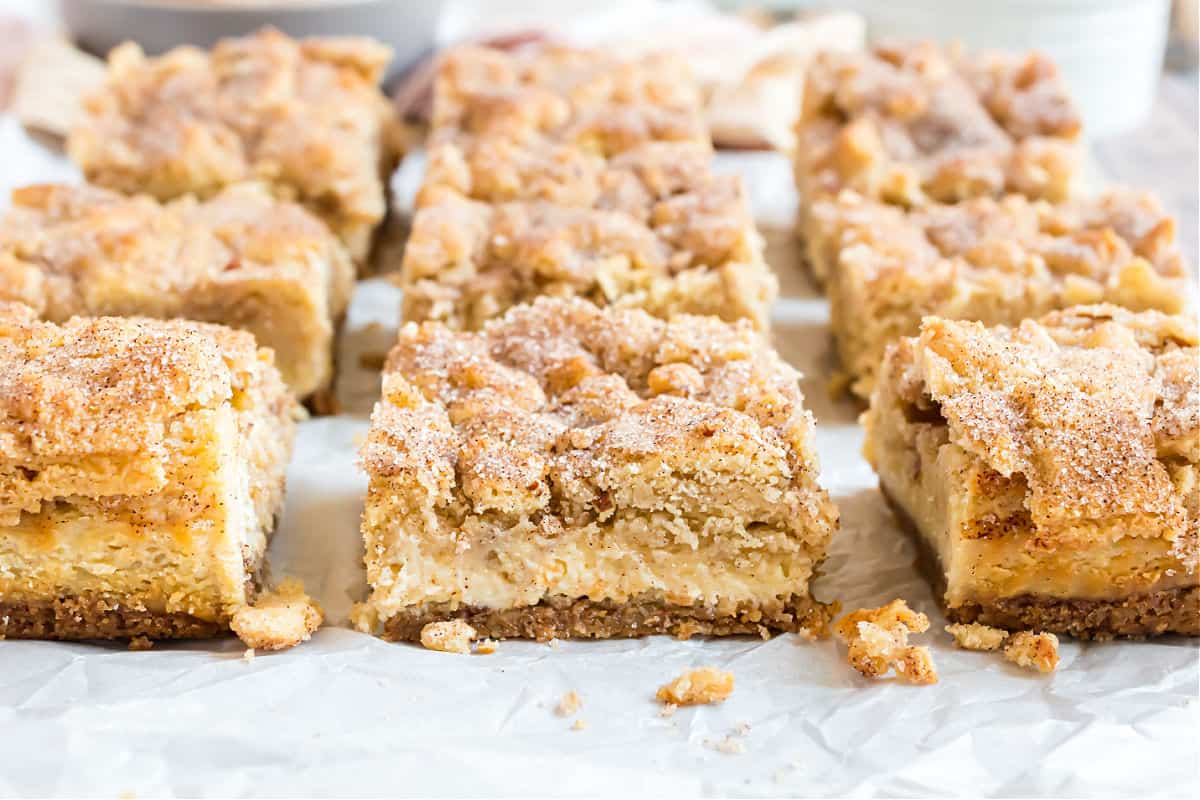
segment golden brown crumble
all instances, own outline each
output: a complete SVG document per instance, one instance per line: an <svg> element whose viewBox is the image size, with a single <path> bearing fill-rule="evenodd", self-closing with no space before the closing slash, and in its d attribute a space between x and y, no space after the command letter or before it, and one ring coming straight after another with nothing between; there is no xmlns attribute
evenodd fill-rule
<svg viewBox="0 0 1200 800"><path fill-rule="evenodd" d="M1179 311L1186 295L1187 275L1174 235L1174 221L1151 194L1113 190L1098 197L1053 204L1012 195L1002 199L976 198L954 205L933 204L908 211L847 192L833 200L814 203L809 238L814 263L821 263L828 279L833 330L842 366L851 373L853 392L868 398L887 344L900 336L917 335L922 317L930 315L1008 325L1081 303L1112 302L1134 310Z"/></svg>
<svg viewBox="0 0 1200 800"><path fill-rule="evenodd" d="M134 315L212 321L251 331L262 345L272 347L285 378L299 396L309 395L332 381L334 328L348 304L355 274L349 256L321 221L296 204L275 200L262 183L229 187L205 202L189 197L163 205L145 195L127 197L98 187L45 184L14 190L11 208L0 222L0 299L24 302L49 321L62 322L73 316Z"/></svg>
<svg viewBox="0 0 1200 800"><path fill-rule="evenodd" d="M252 179L268 180L277 195L302 202L323 218L346 243L357 260L365 257L372 231L387 210L384 179L396 159L391 108L377 86L391 54L385 46L364 38L320 38L297 41L268 28L250 36L220 40L210 52L183 46L149 59L136 44L126 43L111 52L106 86L85 101L84 114L69 136L68 150L89 181L128 193L145 192L164 200L187 194L209 195L230 184Z"/></svg>
<svg viewBox="0 0 1200 800"><path fill-rule="evenodd" d="M1012 635L1004 649L1005 658L1023 668L1035 669L1043 673L1055 671L1059 662L1058 639L1053 633L1037 633L1030 631L1022 631Z"/></svg>
<svg viewBox="0 0 1200 800"><path fill-rule="evenodd" d="M460 654L470 653L472 640L476 637L476 630L461 620L446 621L429 623L422 629L420 637L421 644L427 649Z"/></svg>
<svg viewBox="0 0 1200 800"><path fill-rule="evenodd" d="M498 649L498 641L489 638L477 641L475 645L474 653L478 655L487 655L494 654Z"/></svg>
<svg viewBox="0 0 1200 800"><path fill-rule="evenodd" d="M554 711L558 716L565 717L575 714L582 707L582 702L579 695L576 691L572 690L563 695Z"/></svg>
<svg viewBox="0 0 1200 800"><path fill-rule="evenodd" d="M992 651L1000 648L1009 636L1009 631L976 623L956 623L946 626L945 630L952 634L958 647L969 650L980 651Z"/></svg>
<svg viewBox="0 0 1200 800"><path fill-rule="evenodd" d="M385 370L382 396L362 458L371 480L364 526L372 600L389 635L411 638L411 622L458 616L492 636L602 636L679 632L694 622L705 632L757 632L759 625L786 630L818 624L805 609L806 577L822 555L836 522L836 511L817 483L811 417L804 409L794 374L747 323L732 325L710 318L680 316L667 323L638 311L603 310L583 301L541 299L495 320L478 333L456 333L439 324L405 325ZM745 574L786 574L787 581L743 598L722 596L719 606L704 600L709 570L687 584L679 571L699 555L733 564ZM402 551L431 571L458 564L444 582L445 597L431 597L393 572L389 553ZM657 578L588 561L596 557L639 560ZM619 594L608 596L612 580L624 582ZM492 562L507 564L501 583ZM420 516L421 524L401 524L408 515ZM481 581L492 594L471 594ZM605 546L578 543L611 537ZM747 537L762 544L747 549ZM788 567L768 566L781 558Z"/></svg>
<svg viewBox="0 0 1200 800"><path fill-rule="evenodd" d="M848 645L848 662L864 676L875 678L884 677L892 668L903 682L918 684L937 683L937 673L928 647L908 645L908 634L925 632L929 626L928 617L922 613L912 611L902 599L897 599L882 607L859 609L848 614L834 625L834 633Z"/></svg>
<svg viewBox="0 0 1200 800"><path fill-rule="evenodd" d="M275 651L289 648L308 640L324 620L324 612L315 601L305 593L303 585L298 579L286 579L272 591L260 596L253 605L242 608L234 613L230 625L233 631L249 650Z"/></svg>
<svg viewBox="0 0 1200 800"><path fill-rule="evenodd" d="M932 201L955 202L969 197L1013 192L1060 201L1070 193L1079 165L1080 120L1054 64L1039 54L964 53L961 49L924 42L903 46L880 45L865 53L824 52L815 58L807 72L801 113L797 125L797 180L806 199L853 189L871 197L910 207Z"/></svg>
<svg viewBox="0 0 1200 800"><path fill-rule="evenodd" d="M1015 328L988 328L980 324L929 318L923 323L910 366L922 392L936 404L952 441L1005 477L1021 475L1027 487L1026 505L1035 531L1035 544L1048 547L1104 534L1097 521L1118 520L1141 537L1170 539L1194 567L1198 520L1189 509L1188 491L1174 482L1188 468L1170 462L1171 457L1193 458L1200 429L1200 394L1196 388L1197 335L1194 321L1153 312L1135 313L1112 306L1090 306L1052 313L1039 321L1028 320Z"/></svg>
<svg viewBox="0 0 1200 800"><path fill-rule="evenodd" d="M657 701L674 707L722 703L733 693L735 680L733 673L710 667L704 667L687 671L659 688L656 694Z"/></svg>

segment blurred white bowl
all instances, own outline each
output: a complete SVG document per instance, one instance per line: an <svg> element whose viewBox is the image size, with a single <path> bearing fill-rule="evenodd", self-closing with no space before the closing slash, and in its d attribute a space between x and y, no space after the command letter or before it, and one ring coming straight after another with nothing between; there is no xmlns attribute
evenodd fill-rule
<svg viewBox="0 0 1200 800"><path fill-rule="evenodd" d="M290 2L259 2L252 0L230 3L173 0L60 0L63 21L71 35L87 50L102 55L121 42L132 39L150 53L160 53L184 43L207 47L220 38L242 35L270 24L295 37L330 35L368 35L391 46L396 53L387 75L391 78L431 49L434 43L441 0L294 0Z"/></svg>
<svg viewBox="0 0 1200 800"><path fill-rule="evenodd" d="M850 0L847 5L866 15L872 39L957 39L972 47L990 47L1013 50L1034 49L1046 53L1058 63L1081 108L1088 135L1101 136L1128 130L1144 120L1152 106L1163 64L1170 5L1169 0Z"/></svg>

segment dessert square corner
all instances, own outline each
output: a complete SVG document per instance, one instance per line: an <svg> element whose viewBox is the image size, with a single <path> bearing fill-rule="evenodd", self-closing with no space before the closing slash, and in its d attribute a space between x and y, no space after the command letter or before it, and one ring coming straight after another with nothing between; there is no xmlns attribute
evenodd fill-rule
<svg viewBox="0 0 1200 800"><path fill-rule="evenodd" d="M252 600L268 539L282 506L284 473L290 454L297 408L272 364L269 351L258 349L250 335L213 325L134 318L75 318L61 326L37 320L26 307L0 304L0 637L69 639L209 637L227 629L232 614Z"/></svg>
<svg viewBox="0 0 1200 800"><path fill-rule="evenodd" d="M1200 576L1197 572L1200 438L1200 382L1195 319L1152 312L1135 313L1112 305L1066 309L1010 329L927 317L918 335L891 346L865 419L865 453L903 527L912 535L951 620L1015 629L1037 629L1089 638L1165 634L1200 635Z"/></svg>
<svg viewBox="0 0 1200 800"><path fill-rule="evenodd" d="M415 640L426 623L463 618L482 636L532 638L717 635L824 629L828 612L809 592L809 582L837 525L837 510L819 484L811 414L805 410L795 374L748 323L728 324L713 318L680 316L667 323L636 310L600 309L584 300L543 299L511 310L476 333L455 332L438 323L406 324L385 368L383 397L376 407L362 457L369 483L363 526L370 594L363 625L395 640Z"/></svg>

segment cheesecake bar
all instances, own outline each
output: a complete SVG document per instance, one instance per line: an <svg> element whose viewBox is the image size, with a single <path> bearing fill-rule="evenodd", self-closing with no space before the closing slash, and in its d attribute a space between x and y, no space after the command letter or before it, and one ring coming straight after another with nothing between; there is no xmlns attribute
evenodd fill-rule
<svg viewBox="0 0 1200 800"><path fill-rule="evenodd" d="M267 542L282 504L285 468L290 454L296 407L272 363L270 351L257 348L251 335L211 324L138 318L73 318L62 325L41 321L25 305L0 303L0 637L70 639L203 637L227 630L233 614L253 600Z"/></svg>
<svg viewBox="0 0 1200 800"><path fill-rule="evenodd" d="M440 320L457 329L476 329L508 308L543 295L586 298L598 304L641 309L664 318L676 313L710 314L730 321L745 318L764 330L778 289L776 279L763 258L762 245L739 177L713 175L707 167L708 154L692 146L657 143L633 150L611 160L589 179L579 172L564 173L547 170L540 190L536 177L511 175L530 195L551 198L492 203L474 201L465 193L449 191L416 214L402 264L403 314L405 321ZM505 180L505 173L492 172L493 180Z"/></svg>
<svg viewBox="0 0 1200 800"><path fill-rule="evenodd" d="M811 270L824 283L828 264L818 256L824 245L810 213L813 203L850 189L867 198L910 208L930 202L954 203L971 197L1017 193L1058 202L1069 196L1081 167L1080 120L1054 64L1039 54L965 53L954 47L944 49L928 42L901 46L878 46L864 53L823 52L810 64L796 131L795 176L801 199L799 232L811 252Z"/></svg>
<svg viewBox="0 0 1200 800"><path fill-rule="evenodd" d="M366 38L315 38L298 41L266 28L250 36L220 40L210 52L183 46L158 57L147 57L136 44L126 43L110 53L107 82L84 102L82 117L70 133L67 150L90 182L127 193L147 193L163 201L187 194L210 196L230 184L250 180L265 180L277 197L302 203L320 217L343 241L359 264L367 257L373 233L386 212L386 180L396 160L396 135L391 109L378 84L391 54L387 47Z"/></svg>
<svg viewBox="0 0 1200 800"><path fill-rule="evenodd" d="M261 345L272 348L283 379L298 397L320 397L331 389L335 333L348 305L355 271L345 248L316 217L297 204L275 200L261 183L230 186L204 202L188 197L163 204L146 195L128 196L93 186L35 185L15 190L10 211L0 221L0 300L24 302L48 321L63 322L74 316L136 316L191 319L219 323L253 333Z"/></svg>
<svg viewBox="0 0 1200 800"><path fill-rule="evenodd" d="M1092 198L1053 204L1017 196L974 198L955 205L931 204L908 211L845 191L837 200L817 203L812 212L829 239L838 242L828 279L832 329L839 357L855 394L868 399L887 344L900 337L916 335L923 315L1010 325L1073 305L1110 301L1134 310L1179 311L1187 294L1188 275L1175 240L1175 223L1151 194L1117 190Z"/></svg>
<svg viewBox="0 0 1200 800"><path fill-rule="evenodd" d="M819 485L811 414L804 409L796 372L782 362L751 325L683 314L665 322L638 310L601 309L583 300L543 298L511 310L476 333L457 333L441 323L406 324L385 366L382 399L375 408L362 460L370 480L363 524L370 598L357 615L359 625L395 640L416 640L427 623L461 618L484 637L618 637L670 633L680 637L824 629L828 614L808 588L837 524L837 510Z"/></svg>
<svg viewBox="0 0 1200 800"><path fill-rule="evenodd" d="M686 140L709 143L700 89L683 57L667 53L654 53L622 60L598 50L539 44L511 51L469 46L453 48L440 58L434 89L431 138L434 145L449 141L463 143L498 136L517 140L540 136L557 141L578 143L600 152L613 152L625 138L613 135L615 131L658 130L655 140Z"/></svg>
<svg viewBox="0 0 1200 800"><path fill-rule="evenodd" d="M929 317L916 335L890 347L865 422L865 452L896 515L916 540L951 621L1096 638L1174 633L1200 636L1200 376L1196 320L1099 304L1058 311L1012 328Z"/></svg>

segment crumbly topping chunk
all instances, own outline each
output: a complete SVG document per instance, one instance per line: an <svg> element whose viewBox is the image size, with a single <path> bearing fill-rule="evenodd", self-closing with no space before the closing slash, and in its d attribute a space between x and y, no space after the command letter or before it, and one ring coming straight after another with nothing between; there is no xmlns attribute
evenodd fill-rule
<svg viewBox="0 0 1200 800"><path fill-rule="evenodd" d="M1195 520L1190 520L1182 492L1173 483L1171 467L1159 455L1194 452L1194 443L1180 448L1176 443L1185 435L1193 442L1200 433L1200 398L1195 390L1195 367L1199 353L1195 322L1154 312L1135 313L1112 306L1093 306L1052 313L1039 321L1028 320L1015 328L988 328L980 324L927 317L914 348L900 348L899 355L912 357L913 387L938 406L953 442L979 457L1003 477L1021 476L1028 487L1027 506L1035 527L1036 543L1045 546L1089 541L1098 521L1127 520L1127 535L1171 538L1181 547L1194 547Z"/></svg>
<svg viewBox="0 0 1200 800"><path fill-rule="evenodd" d="M136 44L126 43L109 55L109 78L102 90L85 101L85 116L70 135L68 150L91 181L127 192L147 192L163 200L188 193L209 194L228 184L254 178L267 179L288 196L330 211L334 229L347 220L380 221L385 210L384 186L380 176L390 109L377 85L391 54L386 47L368 39L332 38L297 41L269 28L249 36L222 40L209 52L185 46L149 59Z"/></svg>
<svg viewBox="0 0 1200 800"><path fill-rule="evenodd" d="M25 303L49 320L62 321L72 316L137 313L159 317L184 316L207 303L224 287L259 280L291 280L323 292L328 284L330 307L319 312L340 316L348 302L354 274L349 255L321 221L296 204L275 200L263 184L252 183L231 187L202 203L190 197L163 205L144 195L129 197L96 186L32 185L14 191L12 207L0 222L0 298Z"/></svg>
<svg viewBox="0 0 1200 800"><path fill-rule="evenodd" d="M545 525L580 524L610 518L617 508L636 507L658 492L656 476L673 481L670 513L712 514L706 493L687 490L688 481L719 482L739 498L739 513L823 546L835 525L836 511L816 482L817 466L811 443L813 419L803 408L796 375L747 323L728 324L712 318L680 316L666 323L639 311L600 309L586 301L542 298L489 323L481 333L456 333L439 324L405 325L384 369L383 402L377 406L363 456L367 471L376 476L401 476L434 492L433 503L467 502L475 511L541 517Z"/></svg>
<svg viewBox="0 0 1200 800"><path fill-rule="evenodd" d="M1004 630L977 623L957 623L946 626L945 630L953 636L958 647L969 650L980 651L989 651L999 649L1009 636L1009 632Z"/></svg>
<svg viewBox="0 0 1200 800"><path fill-rule="evenodd" d="M905 46L881 45L865 53L820 53L807 70L802 112L798 125L797 174L808 196L850 188L905 206L934 200L954 202L968 197L1014 191L1057 200L1066 194L1079 157L1074 144L1080 133L1080 119L1053 64L1038 54L1012 55L986 52L970 55L926 42Z"/></svg>
<svg viewBox="0 0 1200 800"><path fill-rule="evenodd" d="M476 638L476 630L463 620L450 620L429 623L422 628L420 636L421 643L426 649L459 654L467 654L471 652L471 642Z"/></svg>
<svg viewBox="0 0 1200 800"><path fill-rule="evenodd" d="M566 717L575 714L582 706L582 702L578 692L571 690L563 695L554 712L559 716Z"/></svg>
<svg viewBox="0 0 1200 800"><path fill-rule="evenodd" d="M703 667L698 669L687 671L658 689L656 697L659 702L677 707L684 706L721 703L731 695L734 689L735 679L733 673L710 667Z"/></svg>
<svg viewBox="0 0 1200 800"><path fill-rule="evenodd" d="M1058 638L1052 633L1036 633L1032 631L1022 631L1012 635L1004 649L1005 658L1021 667L1045 673L1054 671L1059 663Z"/></svg>
<svg viewBox="0 0 1200 800"><path fill-rule="evenodd" d="M834 625L834 632L848 647L848 662L864 676L875 678L884 677L892 668L902 681L917 684L929 684L937 682L937 673L928 647L908 645L909 633L921 633L928 629L929 621L926 615L912 611L902 599L897 599L882 607L859 609L848 614Z"/></svg>
<svg viewBox="0 0 1200 800"><path fill-rule="evenodd" d="M324 621L324 611L304 590L303 583L295 579L286 579L272 591L258 598L252 606L243 607L235 612L230 623L231 629L246 646L250 652L257 650L275 651L289 648L308 640Z"/></svg>

